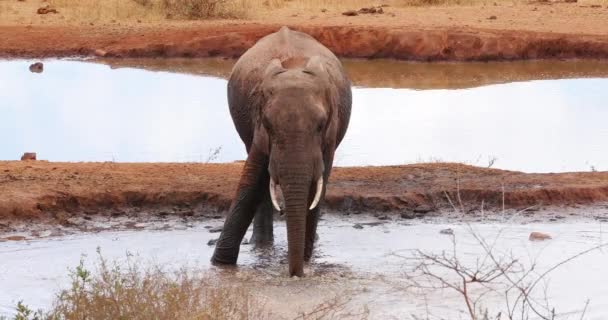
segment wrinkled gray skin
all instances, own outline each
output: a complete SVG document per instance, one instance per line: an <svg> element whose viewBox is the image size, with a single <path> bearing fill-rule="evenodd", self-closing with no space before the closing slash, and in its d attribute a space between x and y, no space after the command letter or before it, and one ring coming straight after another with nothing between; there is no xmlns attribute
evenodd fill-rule
<svg viewBox="0 0 608 320"><path fill-rule="evenodd" d="M317 190L317 180L323 178L322 200L332 167L335 151L345 134L349 121L351 109L351 86L340 62L333 53L309 35L283 27L277 32L262 38L240 58L234 67L228 85L228 100L233 121L248 153L237 191L212 258L213 264L236 264L242 239L255 216L253 236L257 244L272 241L272 221L273 209L270 199L269 185L271 179L282 189L287 227L289 272L290 276L303 276L303 264L311 258L319 216L319 207L309 210Z"/></svg>

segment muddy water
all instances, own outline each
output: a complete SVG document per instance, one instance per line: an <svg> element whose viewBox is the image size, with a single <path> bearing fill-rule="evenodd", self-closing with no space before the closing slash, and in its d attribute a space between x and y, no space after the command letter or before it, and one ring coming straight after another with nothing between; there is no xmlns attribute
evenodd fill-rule
<svg viewBox="0 0 608 320"><path fill-rule="evenodd" d="M474 267L484 256L482 248L472 235L472 231L495 245L493 250L497 256L512 255L527 265L536 262L536 273L540 274L561 261L582 251L607 242L600 223L588 221L571 221L567 223L543 223L528 221L506 222L502 220L467 224L444 221L397 220L379 221L372 216L339 217L326 215L319 228L319 240L315 256L306 271L310 276L302 280L286 280L286 238L284 221L275 223L276 240L273 250L257 251L250 245L242 245L236 281L250 281L280 315L291 319L296 311L289 306L307 306L330 298L335 294L352 294L352 302L348 308L353 311L359 310L362 304L368 305L372 319L401 318L414 314L424 316L427 312L449 319L466 318L464 306L459 295L449 290L435 291L407 289L404 272L416 263L411 259L416 249L429 253L453 252L452 237L441 233L446 228L452 229L456 238L458 257L463 265ZM128 253L148 263L161 265L168 270L185 266L219 271L208 263L213 248L205 244L218 233L209 233L208 227L221 225L220 219L188 224L169 222L171 230L153 230L146 226L141 231L108 231L5 242L0 247L0 314L10 314L16 302L22 298L33 307L48 308L53 298L53 293L69 284L66 270L75 266L84 254L89 265L97 258L96 249L100 249L105 258L124 262ZM604 284L608 282L608 274L604 271L608 262L608 253L605 249L593 251L562 266L547 276L547 298L560 314L580 312L589 298L586 319L604 319L608 314L608 290ZM502 296L490 295L483 300L484 307L495 312L504 308ZM533 230L552 234L553 239L545 242L530 242L527 237ZM446 279L455 281L454 275L445 272ZM544 296L544 287L535 294ZM354 228L359 223L363 228Z"/></svg>
<svg viewBox="0 0 608 320"><path fill-rule="evenodd" d="M428 161L450 161L530 172L548 172L608 170L608 151L605 147L608 131L605 121L608 117L608 77L608 64L601 62L539 62L487 64L418 64L384 61L346 61L346 65L355 83L353 113L348 134L336 156L338 166L394 165ZM226 162L245 159L245 152L228 114L224 78L233 61L215 60L166 60L153 64L146 60L129 60L121 62L109 62L113 69L103 64L72 61L46 61L44 73L29 73L27 61L0 61L0 134L3 138L0 160L16 159L25 151L37 151L39 158L54 161L105 161L138 162L159 161ZM131 67L119 68L115 66L129 65L155 70L170 70L175 72L156 72Z"/></svg>

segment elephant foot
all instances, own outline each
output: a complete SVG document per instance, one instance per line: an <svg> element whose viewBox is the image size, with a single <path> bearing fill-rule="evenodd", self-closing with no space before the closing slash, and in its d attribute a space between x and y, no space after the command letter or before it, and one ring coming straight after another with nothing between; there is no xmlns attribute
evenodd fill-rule
<svg viewBox="0 0 608 320"><path fill-rule="evenodd" d="M238 257L238 249L236 255L233 253L236 251L231 248L221 248L216 246L214 253L211 259L211 263L216 266L223 265L236 265Z"/></svg>
<svg viewBox="0 0 608 320"><path fill-rule="evenodd" d="M261 232L257 234L254 230L254 232L249 242L249 243L253 244L255 248L265 248L273 245L274 239L273 240L273 235L271 232L270 234Z"/></svg>
<svg viewBox="0 0 608 320"><path fill-rule="evenodd" d="M304 256L304 260L307 262L309 262L313 255L313 246L307 246L305 247Z"/></svg>

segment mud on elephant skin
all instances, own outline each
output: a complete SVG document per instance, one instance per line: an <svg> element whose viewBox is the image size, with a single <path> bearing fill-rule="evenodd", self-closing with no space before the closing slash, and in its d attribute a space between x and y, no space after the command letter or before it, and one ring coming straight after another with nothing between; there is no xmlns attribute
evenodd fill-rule
<svg viewBox="0 0 608 320"><path fill-rule="evenodd" d="M319 206L323 199L333 164L334 153L346 133L351 111L351 85L340 62L333 53L309 35L282 27L279 31L262 38L239 59L234 67L228 83L228 99L231 115L236 129L246 148L248 155L237 190L212 258L213 264L236 264L240 244L250 224L254 221L254 237L257 243L272 240L272 223L273 209L286 213L289 271L289 276L303 276L303 265L312 255L319 213ZM279 190L282 191L284 203L279 199Z"/></svg>

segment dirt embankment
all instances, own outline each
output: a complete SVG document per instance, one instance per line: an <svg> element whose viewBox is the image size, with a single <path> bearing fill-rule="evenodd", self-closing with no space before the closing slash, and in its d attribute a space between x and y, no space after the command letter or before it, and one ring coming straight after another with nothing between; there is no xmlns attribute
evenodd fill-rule
<svg viewBox="0 0 608 320"><path fill-rule="evenodd" d="M524 31L488 30L460 27L432 30L358 26L307 26L291 25L295 29L309 33L341 57L358 58L389 58L428 61L475 61L562 58L608 58L608 36L598 35L573 35ZM240 56L260 38L279 29L281 25L237 24L216 24L208 23L193 29L180 30L176 29L162 30L146 29L118 34L95 34L92 28L48 27L6 27L0 29L0 57L60 57L101 55L107 57L207 57L218 56L234 58Z"/></svg>
<svg viewBox="0 0 608 320"><path fill-rule="evenodd" d="M0 57L55 57L100 55L110 57L206 57L211 56L238 57L261 37L276 30L283 25L309 33L341 57L366 58L391 58L426 61L437 60L477 61L556 58L608 58L608 6L565 3L508 4L498 1L492 6L479 5L467 6L404 8L390 7L382 14L345 17L336 9L296 9L272 10L244 20L177 21L173 20L149 21L104 21L89 21L86 15L76 15L75 22L67 22L62 13L69 15L69 8L59 8L59 14L36 16L33 11L14 7L15 12L23 11L20 17L7 16L4 23L0 23Z"/></svg>
<svg viewBox="0 0 608 320"><path fill-rule="evenodd" d="M0 221L54 219L59 221L73 215L122 215L132 210L181 215L225 213L229 206L243 164L129 164L107 163L52 163L40 161L0 162ZM450 201L459 208L461 203L468 210L479 210L482 205L489 210L501 210L503 201L507 208L519 208L533 206L572 205L608 201L608 172L545 174L529 174L455 164L419 164L415 165L384 167L339 168L333 173L325 204L330 210L345 213L374 212L387 212L413 215L444 208L451 208Z"/></svg>

